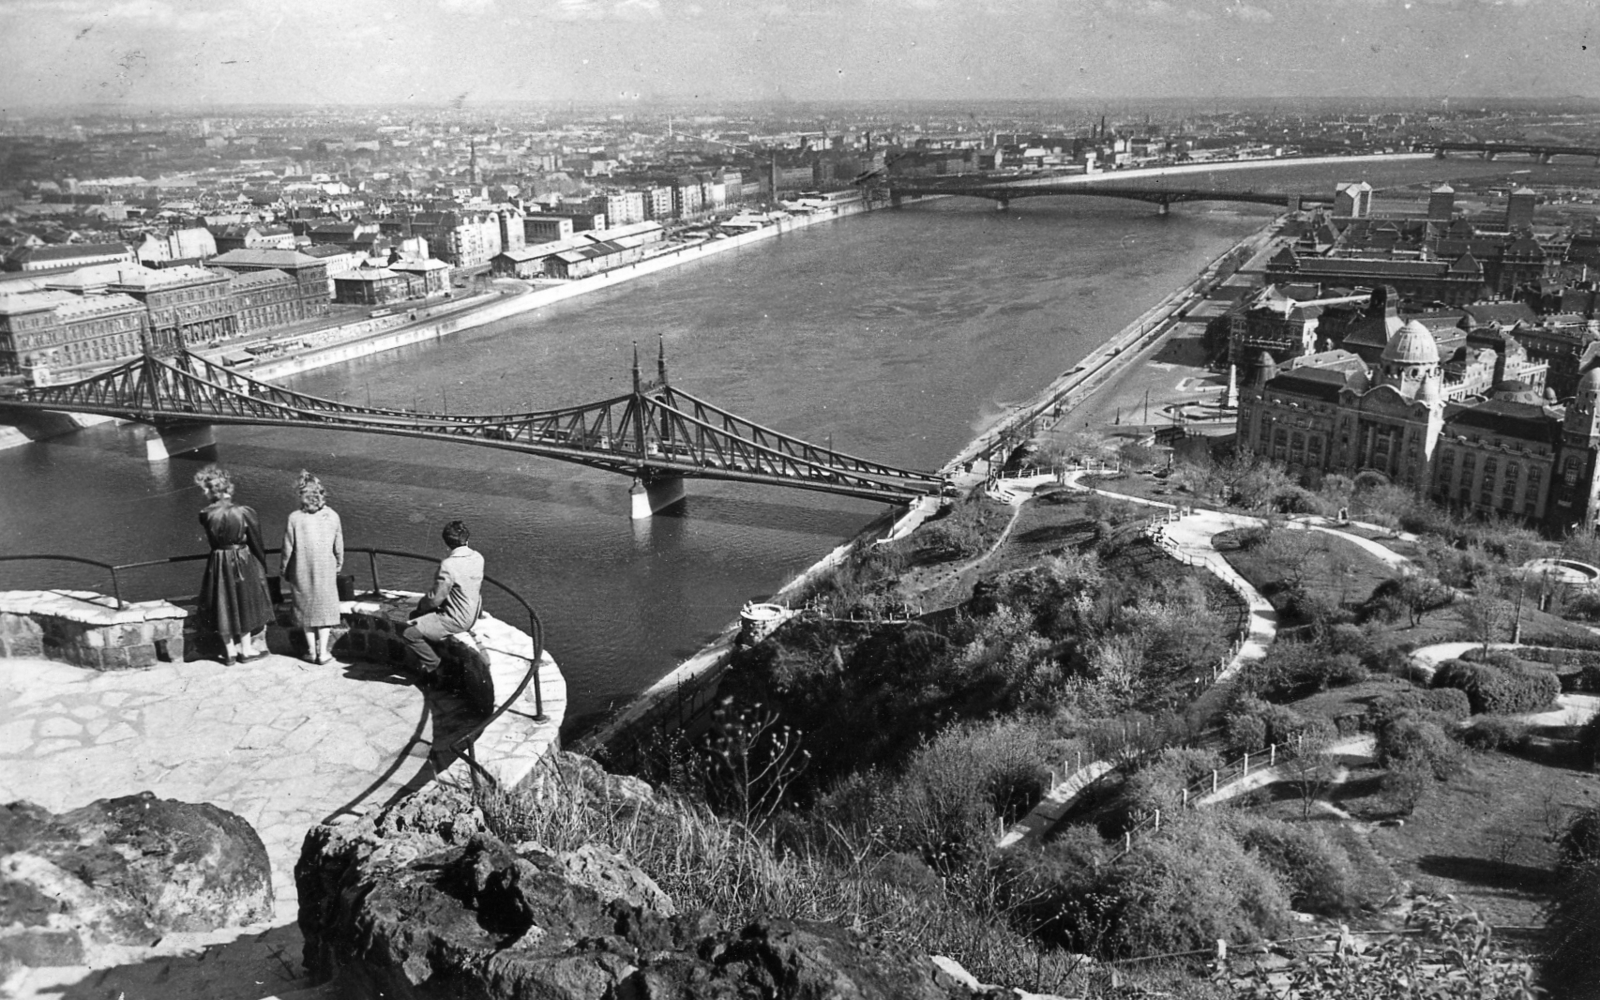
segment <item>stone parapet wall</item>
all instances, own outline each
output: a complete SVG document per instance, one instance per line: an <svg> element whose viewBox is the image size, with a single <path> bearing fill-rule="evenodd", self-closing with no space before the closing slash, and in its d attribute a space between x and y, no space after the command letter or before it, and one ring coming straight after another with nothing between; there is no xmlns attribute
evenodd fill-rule
<svg viewBox="0 0 1600 1000"><path fill-rule="evenodd" d="M0 657L39 657L97 670L116 670L147 667L159 662L183 662L185 610L165 601L132 602L120 608L114 598L87 591L52 590L0 592Z"/></svg>
<svg viewBox="0 0 1600 1000"><path fill-rule="evenodd" d="M559 746L559 728L565 714L566 682L546 651L541 655L538 676L546 719L536 720L535 692L532 682L507 711L491 724L474 742L475 758L502 788L513 788L526 779L541 758ZM533 653L533 637L485 612L474 627L441 643L441 675L436 682L461 691L475 709L487 715L512 694L527 674ZM341 603L341 618L348 631L336 640L334 652L346 657L415 670L415 656L400 638L420 595L394 590ZM438 777L445 784L468 786L471 782L470 766L457 760Z"/></svg>

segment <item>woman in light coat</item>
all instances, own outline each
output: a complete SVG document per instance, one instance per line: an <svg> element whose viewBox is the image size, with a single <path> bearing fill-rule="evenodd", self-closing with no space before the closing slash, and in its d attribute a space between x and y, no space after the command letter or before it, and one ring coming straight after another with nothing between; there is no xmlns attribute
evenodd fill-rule
<svg viewBox="0 0 1600 1000"><path fill-rule="evenodd" d="M326 505L326 492L317 476L302 470L296 485L301 507L289 515L283 541L281 561L281 581L290 601L295 625L304 632L308 651L306 661L325 665L333 660L330 639L331 627L341 622L337 578L345 555L341 521L337 513Z"/></svg>

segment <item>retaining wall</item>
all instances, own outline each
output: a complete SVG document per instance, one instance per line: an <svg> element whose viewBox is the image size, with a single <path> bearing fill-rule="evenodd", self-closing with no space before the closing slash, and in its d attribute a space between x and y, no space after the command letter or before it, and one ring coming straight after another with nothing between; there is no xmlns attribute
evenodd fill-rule
<svg viewBox="0 0 1600 1000"><path fill-rule="evenodd" d="M163 600L138 602L119 608L115 599L89 591L55 590L0 592L0 657L38 657L103 671L148 667L159 661L182 662L184 658L184 625L187 611Z"/></svg>

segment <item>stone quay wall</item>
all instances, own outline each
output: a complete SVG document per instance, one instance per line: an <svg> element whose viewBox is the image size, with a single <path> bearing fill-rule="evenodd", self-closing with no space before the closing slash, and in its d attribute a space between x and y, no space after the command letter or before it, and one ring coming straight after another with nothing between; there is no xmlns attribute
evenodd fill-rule
<svg viewBox="0 0 1600 1000"><path fill-rule="evenodd" d="M115 599L89 591L50 590L0 592L0 657L38 657L102 671L149 667L159 661L183 662L185 645L184 632L186 610L162 600L135 602L119 608Z"/></svg>

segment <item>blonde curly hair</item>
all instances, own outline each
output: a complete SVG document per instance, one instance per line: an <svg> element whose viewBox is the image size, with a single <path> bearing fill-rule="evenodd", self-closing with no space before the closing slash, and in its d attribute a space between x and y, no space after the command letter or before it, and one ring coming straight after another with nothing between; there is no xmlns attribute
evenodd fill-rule
<svg viewBox="0 0 1600 1000"><path fill-rule="evenodd" d="M301 509L307 513L314 513L322 509L326 504L326 491L318 477L306 470L301 470L296 482L296 490L300 500Z"/></svg>
<svg viewBox="0 0 1600 1000"><path fill-rule="evenodd" d="M194 475L194 481L211 501L231 499L234 491L234 485L231 475L219 465L213 463L206 466Z"/></svg>

